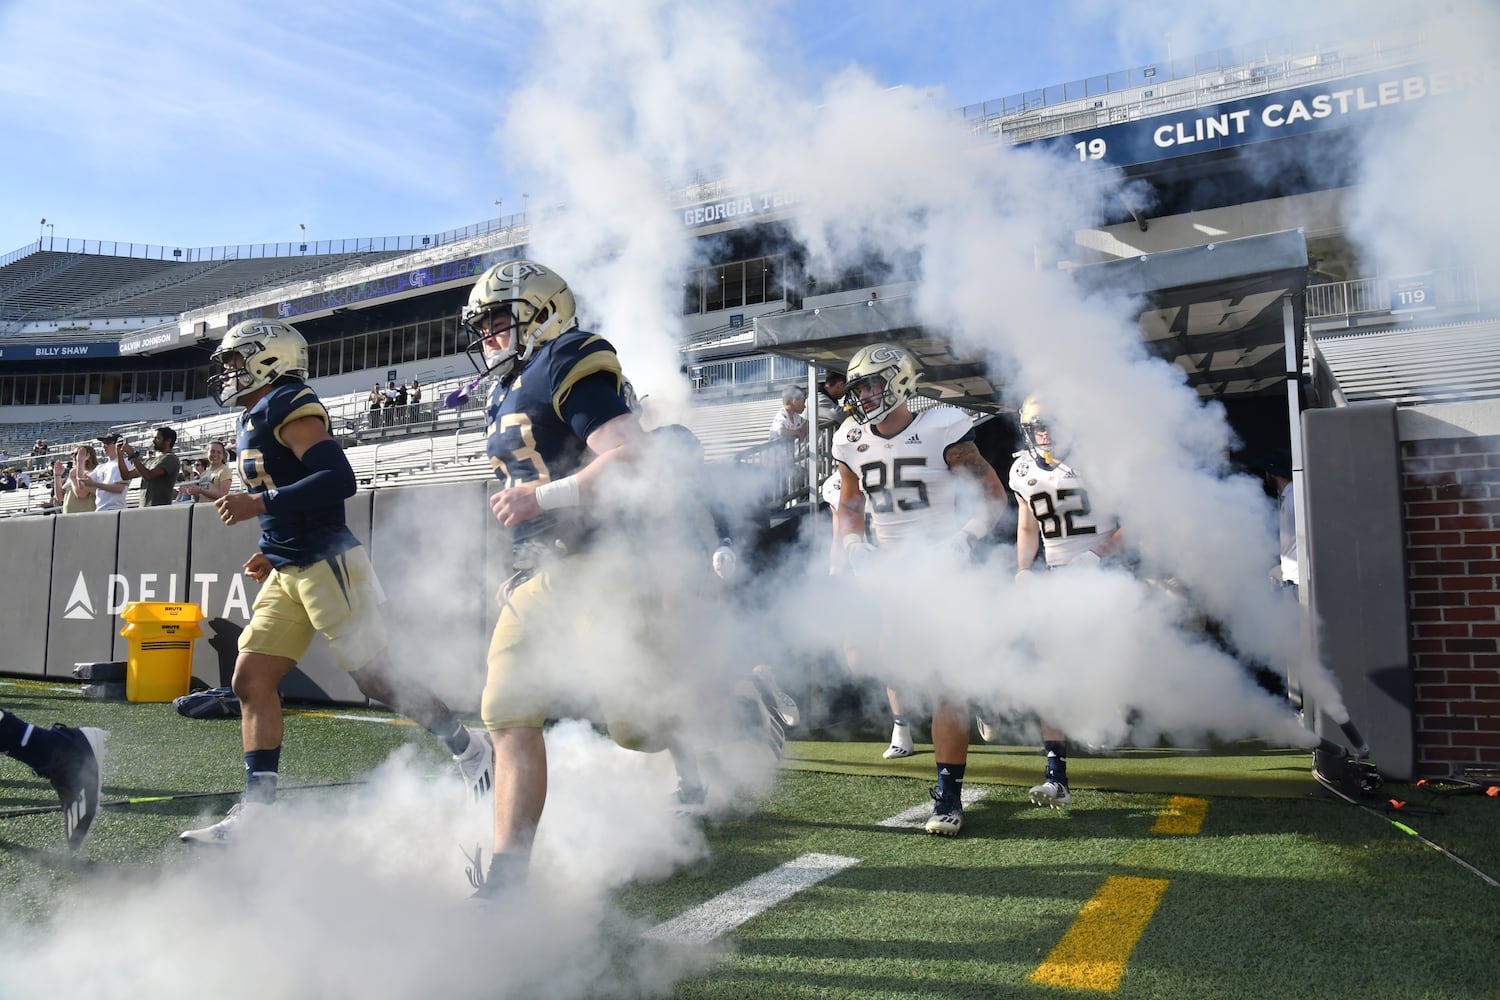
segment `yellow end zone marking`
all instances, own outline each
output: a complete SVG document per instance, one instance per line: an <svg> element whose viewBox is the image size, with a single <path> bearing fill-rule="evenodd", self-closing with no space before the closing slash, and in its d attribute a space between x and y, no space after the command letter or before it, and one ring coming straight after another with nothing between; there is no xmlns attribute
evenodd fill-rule
<svg viewBox="0 0 1500 1000"><path fill-rule="evenodd" d="M1059 987L1111 992L1119 987L1129 957L1169 885L1167 880L1119 876L1108 878L1102 887L1085 905L1067 932L1041 965L1028 977L1032 982Z"/></svg>
<svg viewBox="0 0 1500 1000"><path fill-rule="evenodd" d="M1181 796L1174 796L1160 812L1150 832L1154 834L1194 835L1200 832L1208 807L1207 799Z"/></svg>

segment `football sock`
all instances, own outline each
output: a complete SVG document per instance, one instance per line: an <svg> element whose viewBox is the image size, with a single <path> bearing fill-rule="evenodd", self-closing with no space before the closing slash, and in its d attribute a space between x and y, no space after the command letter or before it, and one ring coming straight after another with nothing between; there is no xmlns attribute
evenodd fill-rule
<svg viewBox="0 0 1500 1000"><path fill-rule="evenodd" d="M492 897L509 889L523 884L526 880L529 864L529 856L524 854L503 853L492 855L483 884L475 894L484 898Z"/></svg>
<svg viewBox="0 0 1500 1000"><path fill-rule="evenodd" d="M276 748L246 751L244 755L247 779L245 799L252 802L267 803L275 801L279 776L279 759L281 747Z"/></svg>
<svg viewBox="0 0 1500 1000"><path fill-rule="evenodd" d="M1046 755L1046 767L1043 780L1056 781L1065 786L1068 784L1066 769L1067 765L1067 749L1065 741L1047 741L1043 744Z"/></svg>
<svg viewBox="0 0 1500 1000"><path fill-rule="evenodd" d="M453 755L459 756L468 748L470 741L469 732L452 711L447 711L433 724L429 731L444 743Z"/></svg>
<svg viewBox="0 0 1500 1000"><path fill-rule="evenodd" d="M939 799L951 801L958 801L961 796L964 774L967 764L946 764L939 762L937 766L938 781L937 792Z"/></svg>
<svg viewBox="0 0 1500 1000"><path fill-rule="evenodd" d="M43 777L56 762L57 757L66 746L62 736L50 729L38 728L12 714L0 710L0 752L24 763Z"/></svg>

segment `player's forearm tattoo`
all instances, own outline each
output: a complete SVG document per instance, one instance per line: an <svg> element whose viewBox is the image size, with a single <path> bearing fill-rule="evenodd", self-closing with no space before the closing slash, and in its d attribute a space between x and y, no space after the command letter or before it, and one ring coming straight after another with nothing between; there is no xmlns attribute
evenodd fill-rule
<svg viewBox="0 0 1500 1000"><path fill-rule="evenodd" d="M961 468L978 479L982 479L988 474L993 474L993 469L980 453L973 441L962 441L950 445L944 452L944 458L949 468L956 470Z"/></svg>

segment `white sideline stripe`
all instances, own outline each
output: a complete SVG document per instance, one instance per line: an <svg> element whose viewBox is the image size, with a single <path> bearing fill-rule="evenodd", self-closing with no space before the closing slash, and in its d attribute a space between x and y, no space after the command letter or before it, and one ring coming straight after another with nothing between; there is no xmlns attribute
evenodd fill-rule
<svg viewBox="0 0 1500 1000"><path fill-rule="evenodd" d="M924 828L927 820L932 814L932 804L922 804L878 822L877 826L897 828ZM984 798L988 790L983 787L966 787L961 794L961 801L965 809Z"/></svg>
<svg viewBox="0 0 1500 1000"><path fill-rule="evenodd" d="M707 943L733 930L774 906L859 862L857 858L810 852L782 865L652 928L646 936L688 943Z"/></svg>

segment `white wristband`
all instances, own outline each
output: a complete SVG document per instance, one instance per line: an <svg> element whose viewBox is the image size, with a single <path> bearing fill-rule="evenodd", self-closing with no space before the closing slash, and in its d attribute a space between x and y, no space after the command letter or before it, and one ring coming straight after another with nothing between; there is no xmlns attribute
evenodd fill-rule
<svg viewBox="0 0 1500 1000"><path fill-rule="evenodd" d="M533 494L538 506L545 511L568 507L580 506L581 501L579 480L576 475L552 481L538 486Z"/></svg>

